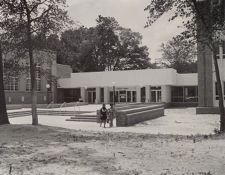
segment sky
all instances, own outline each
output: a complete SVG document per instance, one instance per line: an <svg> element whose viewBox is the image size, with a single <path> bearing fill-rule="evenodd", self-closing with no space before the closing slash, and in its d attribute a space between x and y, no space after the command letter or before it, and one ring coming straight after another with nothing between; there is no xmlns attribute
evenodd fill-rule
<svg viewBox="0 0 225 175"><path fill-rule="evenodd" d="M122 27L131 28L133 31L141 33L143 37L142 44L148 46L150 55L149 55L153 62L156 59L161 57L160 46L161 44L166 42L178 34L183 30L177 26L181 24L181 21L177 20L172 22L168 22L168 18L170 14L165 15L149 28L144 28L147 18L147 12L143 9L149 4L150 0L67 0L67 4L69 5L69 13L70 17L80 25L87 27L95 26L98 15L114 17L119 23Z"/></svg>

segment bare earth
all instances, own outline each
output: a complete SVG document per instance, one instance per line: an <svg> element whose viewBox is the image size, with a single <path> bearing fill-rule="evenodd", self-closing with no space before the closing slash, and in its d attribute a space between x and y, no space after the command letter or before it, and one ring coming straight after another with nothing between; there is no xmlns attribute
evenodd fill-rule
<svg viewBox="0 0 225 175"><path fill-rule="evenodd" d="M3 175L86 175L141 175L223 175L225 171L225 135L215 136L183 136L161 135L155 135L128 133L85 132L59 128L43 126L19 125L10 125L6 126L0 126L0 174Z"/></svg>

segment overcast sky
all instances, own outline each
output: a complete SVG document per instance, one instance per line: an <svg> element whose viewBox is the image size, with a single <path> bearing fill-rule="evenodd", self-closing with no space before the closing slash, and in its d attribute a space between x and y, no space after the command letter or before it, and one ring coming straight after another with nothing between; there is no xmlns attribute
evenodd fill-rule
<svg viewBox="0 0 225 175"><path fill-rule="evenodd" d="M142 33L143 39L143 44L148 46L151 59L160 58L161 54L159 50L162 43L167 41L177 34L182 30L176 26L181 23L178 21L168 22L168 16L163 16L159 21L149 28L143 28L146 22L147 16L147 12L143 10L148 4L151 0L67 0L69 7L69 13L72 19L87 27L95 26L98 15L106 16L115 17L121 26L128 28L130 28L134 31Z"/></svg>

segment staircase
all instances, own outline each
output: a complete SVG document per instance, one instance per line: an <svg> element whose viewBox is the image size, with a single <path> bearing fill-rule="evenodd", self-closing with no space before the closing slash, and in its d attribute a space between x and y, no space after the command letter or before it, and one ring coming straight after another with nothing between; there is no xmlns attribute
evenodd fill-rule
<svg viewBox="0 0 225 175"><path fill-rule="evenodd" d="M67 119L66 120L66 121L70 121L85 122L97 122L97 115L85 115L80 114L81 112L76 111L74 114L74 111L62 111L46 110L38 110L38 115L43 115L60 116L68 116L71 118ZM8 117L11 118L20 117L31 116L31 111L27 110L29 111L24 111L10 112L8 113Z"/></svg>
<svg viewBox="0 0 225 175"><path fill-rule="evenodd" d="M78 114L74 116L69 119L66 119L66 121L70 121L81 122L97 122L97 115L82 115Z"/></svg>
<svg viewBox="0 0 225 175"><path fill-rule="evenodd" d="M20 111L16 112L8 112L8 117L11 118L19 117L30 116L31 115L31 111Z"/></svg>

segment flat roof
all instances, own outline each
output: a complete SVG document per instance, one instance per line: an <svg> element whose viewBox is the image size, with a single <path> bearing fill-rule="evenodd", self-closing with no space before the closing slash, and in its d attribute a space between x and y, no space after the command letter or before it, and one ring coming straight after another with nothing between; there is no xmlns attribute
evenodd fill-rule
<svg viewBox="0 0 225 175"><path fill-rule="evenodd" d="M90 87L111 87L114 85L118 87L121 86L121 87L128 86L142 86L149 85L153 86L172 85L170 86L177 85L196 85L197 87L197 73L195 74L177 74L176 70L170 68L168 69L151 69L133 70L117 71L95 72L93 72L71 73L71 78L69 78L59 79L58 84L59 84L59 88L67 88Z"/></svg>

